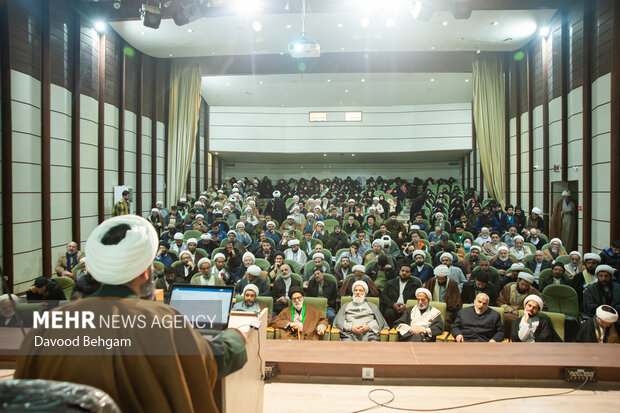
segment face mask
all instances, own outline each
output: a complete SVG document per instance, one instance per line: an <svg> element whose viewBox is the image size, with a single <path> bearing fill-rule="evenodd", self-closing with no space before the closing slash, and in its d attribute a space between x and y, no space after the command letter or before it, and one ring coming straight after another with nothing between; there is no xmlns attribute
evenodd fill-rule
<svg viewBox="0 0 620 413"><path fill-rule="evenodd" d="M469 243L465 243L464 242L463 247L468 250L469 249L470 249L472 245Z"/></svg>

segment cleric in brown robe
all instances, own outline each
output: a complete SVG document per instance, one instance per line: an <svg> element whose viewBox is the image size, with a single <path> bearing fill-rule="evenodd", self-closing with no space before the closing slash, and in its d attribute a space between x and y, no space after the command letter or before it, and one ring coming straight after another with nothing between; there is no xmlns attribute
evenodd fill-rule
<svg viewBox="0 0 620 413"><path fill-rule="evenodd" d="M290 287L288 295L293 305L285 307L273 320L272 326L280 329L280 339L293 340L320 340L325 333L328 326L327 318L314 308L304 302L303 289L300 287Z"/></svg>
<svg viewBox="0 0 620 413"><path fill-rule="evenodd" d="M542 298L541 293L531 286L534 281L534 276L525 272L521 271L519 275L516 283L510 283L504 286L496 302L504 311L504 326L505 336L509 337L511 333L511 323L519 317L519 310L524 310L524 301L526 297L532 294ZM540 310L546 310L546 306Z"/></svg>
<svg viewBox="0 0 620 413"><path fill-rule="evenodd" d="M67 329L37 327L25 337L17 360L14 378L19 379L42 379L72 382L94 386L111 396L123 412L173 412L218 411L213 391L217 379L240 369L247 360L243 336L236 330L225 330L218 339L208 342L182 318L177 310L160 302L140 298L154 295L153 262L158 246L158 237L152 225L146 219L133 215L122 215L105 221L92 232L86 244L86 261L89 271L95 279L103 284L97 292L85 299L72 302L55 310L65 317L68 313L93 311L95 315L95 327ZM87 334L90 338L99 337L130 340L110 347L90 345L35 347L35 336L51 339L80 337ZM146 328L104 328L97 321L102 317L118 316L131 317L144 316ZM153 326L152 321L180 316L180 327L166 326Z"/></svg>
<svg viewBox="0 0 620 413"><path fill-rule="evenodd" d="M451 323L455 320L457 311L462 307L461 295L457 282L449 278L450 270L446 265L439 265L434 270L435 277L431 278L424 284L424 288L428 289L432 293L433 301L442 302L446 303L445 325L444 329L449 332Z"/></svg>

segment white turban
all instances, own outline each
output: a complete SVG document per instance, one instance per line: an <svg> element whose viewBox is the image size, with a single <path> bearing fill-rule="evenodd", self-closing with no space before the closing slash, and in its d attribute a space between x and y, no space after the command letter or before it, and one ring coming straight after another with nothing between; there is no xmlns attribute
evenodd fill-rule
<svg viewBox="0 0 620 413"><path fill-rule="evenodd" d="M257 276L259 276L261 272L262 271L260 267L256 265L251 265L247 268L247 272L252 275Z"/></svg>
<svg viewBox="0 0 620 413"><path fill-rule="evenodd" d="M201 206L202 205L200 201L196 201L194 204L194 206Z"/></svg>
<svg viewBox="0 0 620 413"><path fill-rule="evenodd" d="M450 269L445 265L438 265L434 270L434 275L440 277L448 277L450 274Z"/></svg>
<svg viewBox="0 0 620 413"><path fill-rule="evenodd" d="M498 248L498 252L503 250L507 252L508 252L508 248L505 246L501 246Z"/></svg>
<svg viewBox="0 0 620 413"><path fill-rule="evenodd" d="M316 223L317 227L319 224L323 226L324 226L324 222L322 221L317 221Z"/></svg>
<svg viewBox="0 0 620 413"><path fill-rule="evenodd" d="M365 281L361 280L357 280L359 281L355 281L352 286L352 291L354 290L357 285L361 285L364 289L366 294L368 294L369 289L368 285Z"/></svg>
<svg viewBox="0 0 620 413"><path fill-rule="evenodd" d="M19 297L17 295L13 294L12 293L9 298L9 295L10 294L2 294L4 295L0 295L0 302L3 301L8 300L11 298L15 301L19 301Z"/></svg>
<svg viewBox="0 0 620 413"><path fill-rule="evenodd" d="M204 215L202 214L197 214L196 217L197 218L195 219L202 218L204 219Z"/></svg>
<svg viewBox="0 0 620 413"><path fill-rule="evenodd" d="M244 295L247 290L253 290L258 297L259 291L258 287L255 284L251 283L250 283L246 285L243 290L243 293Z"/></svg>
<svg viewBox="0 0 620 413"><path fill-rule="evenodd" d="M444 215L444 214L440 212L437 212L435 215L435 217L437 220L440 215L441 215L443 219Z"/></svg>
<svg viewBox="0 0 620 413"><path fill-rule="evenodd" d="M235 187L235 188L232 189L233 194L234 193L238 193L239 191L239 189Z"/></svg>
<svg viewBox="0 0 620 413"><path fill-rule="evenodd" d="M517 277L526 281L531 284L533 284L535 280L534 276L533 275L523 271L521 271Z"/></svg>
<svg viewBox="0 0 620 413"><path fill-rule="evenodd" d="M584 255L584 261L589 260L596 260L594 261L600 262L601 260L600 256L598 254L592 253L587 253L585 254Z"/></svg>
<svg viewBox="0 0 620 413"><path fill-rule="evenodd" d="M204 257L199 260L197 264L198 269L200 269L201 265L205 263L211 264L211 262L208 258Z"/></svg>
<svg viewBox="0 0 620 413"><path fill-rule="evenodd" d="M245 210L247 212L251 212L252 210L252 208L250 207L246 207Z"/></svg>
<svg viewBox="0 0 620 413"><path fill-rule="evenodd" d="M352 270L353 272L360 271L364 273L365 273L366 269L364 265L358 264L354 266L353 266Z"/></svg>
<svg viewBox="0 0 620 413"><path fill-rule="evenodd" d="M378 197L373 197L373 202L374 200L378 201L381 199Z"/></svg>
<svg viewBox="0 0 620 413"><path fill-rule="evenodd" d="M385 247L387 247L391 245L391 237L388 235L383 235L381 239L383 242Z"/></svg>
<svg viewBox="0 0 620 413"><path fill-rule="evenodd" d="M287 244L289 247L295 245L300 245L300 241L296 239L293 239L289 240Z"/></svg>
<svg viewBox="0 0 620 413"><path fill-rule="evenodd" d="M319 253L314 253L312 257L314 260L314 258L318 258L325 259L325 257L323 253L317 252Z"/></svg>
<svg viewBox="0 0 620 413"><path fill-rule="evenodd" d="M296 218L292 215L288 215L287 218L288 219L294 219Z"/></svg>
<svg viewBox="0 0 620 413"><path fill-rule="evenodd" d="M277 190L273 192L273 197L280 197L281 194L279 190L278 192Z"/></svg>
<svg viewBox="0 0 620 413"><path fill-rule="evenodd" d="M428 289L421 287L417 289L416 290L415 294L417 298L417 295L421 293L422 293L426 295L431 302L432 298L432 293Z"/></svg>
<svg viewBox="0 0 620 413"><path fill-rule="evenodd" d="M300 199L298 195L294 195L292 198L297 201Z"/></svg>
<svg viewBox="0 0 620 413"><path fill-rule="evenodd" d="M158 208L152 208L151 211L151 213L159 212Z"/></svg>
<svg viewBox="0 0 620 413"><path fill-rule="evenodd" d="M240 228L244 229L245 228L245 224L242 222L238 222L236 226L236 228Z"/></svg>
<svg viewBox="0 0 620 413"><path fill-rule="evenodd" d="M525 266L521 263L513 263L510 268L513 271L523 271L525 268Z"/></svg>
<svg viewBox="0 0 620 413"><path fill-rule="evenodd" d="M480 252L482 251L481 247L476 245L473 245L470 249L470 251L474 250L478 250Z"/></svg>
<svg viewBox="0 0 620 413"><path fill-rule="evenodd" d="M523 236L519 235L516 235L514 238L514 240L520 239L521 241L525 241Z"/></svg>
<svg viewBox="0 0 620 413"><path fill-rule="evenodd" d="M266 224L267 227L271 225L273 225L275 228L275 223L272 221L268 221Z"/></svg>
<svg viewBox="0 0 620 413"><path fill-rule="evenodd" d="M425 255L424 251L420 250L417 250L413 252L413 258L416 258L416 256L421 256L425 259L426 259L426 255Z"/></svg>
<svg viewBox="0 0 620 413"><path fill-rule="evenodd" d="M186 202L187 201L186 198L183 197L179 199L179 202Z"/></svg>
<svg viewBox="0 0 620 413"><path fill-rule="evenodd" d="M183 234L179 232L176 232L174 236L174 240L183 240Z"/></svg>
<svg viewBox="0 0 620 413"><path fill-rule="evenodd" d="M252 259L252 263L255 263L255 259L256 259L253 253L249 252L245 252L242 257L242 261L244 261L246 257L250 257Z"/></svg>
<svg viewBox="0 0 620 413"><path fill-rule="evenodd" d="M314 217L314 213L310 212L309 212L305 215L308 217Z"/></svg>
<svg viewBox="0 0 620 413"><path fill-rule="evenodd" d="M368 209L368 211L376 211L376 207L372 206L371 205Z"/></svg>
<svg viewBox="0 0 620 413"><path fill-rule="evenodd" d="M539 308L541 311L544 306L544 303L542 299L538 296L534 294L531 294L526 297L524 301L524 305L533 300L534 301L539 304Z"/></svg>
<svg viewBox="0 0 620 413"><path fill-rule="evenodd" d="M217 191L218 195L220 193L223 193L223 189L222 191L221 189Z"/></svg>
<svg viewBox="0 0 620 413"><path fill-rule="evenodd" d="M559 246L562 246L562 242L561 239L557 238L552 238L554 239L551 239L549 243L557 242L561 245Z"/></svg>
<svg viewBox="0 0 620 413"><path fill-rule="evenodd" d="M224 259L226 258L224 254L220 253L218 253L216 254L212 257L214 261L215 261L220 258Z"/></svg>
<svg viewBox="0 0 620 413"><path fill-rule="evenodd" d="M191 243L197 244L198 242L196 238L189 238L187 241L188 246Z"/></svg>
<svg viewBox="0 0 620 413"><path fill-rule="evenodd" d="M180 253L179 258L182 259L184 255L188 255L191 259L191 253L189 251L185 250Z"/></svg>
<svg viewBox="0 0 620 413"><path fill-rule="evenodd" d="M577 251L571 251L569 255L569 257L573 255L577 255L581 260L581 253Z"/></svg>
<svg viewBox="0 0 620 413"><path fill-rule="evenodd" d="M595 275L598 275L599 272L603 271L607 272L612 275L614 274L614 271L612 267L608 265L604 264L605 265L600 265L596 268L595 273Z"/></svg>
<svg viewBox="0 0 620 413"><path fill-rule="evenodd" d="M227 233L227 235L231 235L232 234L236 235L235 231L233 230L229 230Z"/></svg>
<svg viewBox="0 0 620 413"><path fill-rule="evenodd" d="M381 239L377 239L372 242L372 246L374 246L376 244L383 248L384 246L384 244L382 240Z"/></svg>
<svg viewBox="0 0 620 413"><path fill-rule="evenodd" d="M163 207L163 202L162 201L158 201L154 204L159 205L161 204Z"/></svg>
<svg viewBox="0 0 620 413"><path fill-rule="evenodd" d="M204 195L202 195L198 198L201 199L205 199L206 201L207 197Z"/></svg>
<svg viewBox="0 0 620 413"><path fill-rule="evenodd" d="M567 190L563 191L562 190L561 196L571 196L571 192Z"/></svg>
<svg viewBox="0 0 620 413"><path fill-rule="evenodd" d="M204 240L211 240L212 238L211 234L207 233L203 233L202 235L201 233L201 239Z"/></svg>
<svg viewBox="0 0 620 413"><path fill-rule="evenodd" d="M136 215L124 215L109 219L98 225L88 238L86 243L85 254L87 258L86 264L91 275L98 281L105 284L118 285L124 284L136 278L151 266L158 248L159 241L155 230L149 221ZM107 234L109 230L121 224L127 224L130 228L118 243L106 245L102 243L102 238Z"/></svg>
<svg viewBox="0 0 620 413"><path fill-rule="evenodd" d="M440 259L447 258L452 262L453 261L453 257L451 253L447 252L445 252L441 254Z"/></svg>
<svg viewBox="0 0 620 413"><path fill-rule="evenodd" d="M533 209L532 207L531 213L533 213L537 215L542 215L542 212L540 208L536 207L534 207Z"/></svg>
<svg viewBox="0 0 620 413"><path fill-rule="evenodd" d="M414 230L412 229L420 230L420 226L418 225L412 225L410 229Z"/></svg>
<svg viewBox="0 0 620 413"><path fill-rule="evenodd" d="M614 323L618 321L618 314L614 308L608 305L602 305L597 308L596 313L596 317L605 322ZM3 299L0 297L0 301Z"/></svg>
<svg viewBox="0 0 620 413"><path fill-rule="evenodd" d="M355 200L354 199L350 199L346 202L349 203L355 203Z"/></svg>

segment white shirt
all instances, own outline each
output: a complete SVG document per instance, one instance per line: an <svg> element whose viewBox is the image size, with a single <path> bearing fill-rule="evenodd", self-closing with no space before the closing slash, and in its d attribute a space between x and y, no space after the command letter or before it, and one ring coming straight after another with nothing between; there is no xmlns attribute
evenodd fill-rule
<svg viewBox="0 0 620 413"><path fill-rule="evenodd" d="M403 282L402 280L399 280L399 297L397 301L397 303L402 304L404 304L404 299L403 294L407 281Z"/></svg>

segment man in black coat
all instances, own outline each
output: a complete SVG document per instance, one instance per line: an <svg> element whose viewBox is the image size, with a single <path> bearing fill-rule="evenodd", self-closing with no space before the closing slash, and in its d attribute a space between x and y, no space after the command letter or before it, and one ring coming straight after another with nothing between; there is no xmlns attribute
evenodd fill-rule
<svg viewBox="0 0 620 413"><path fill-rule="evenodd" d="M489 283L490 274L490 270L481 270L475 279L469 281L463 284L461 295L462 303L472 304L478 295L478 294L483 293L489 297L489 303L486 305L495 305L498 293L497 294L497 289L494 285Z"/></svg>
<svg viewBox="0 0 620 413"><path fill-rule="evenodd" d="M336 315L337 288L337 284L331 280L325 278L325 274L322 267L315 267L312 271L312 276L308 283L308 288L306 294L307 297L322 297L327 298L327 302L326 317L331 325Z"/></svg>
<svg viewBox="0 0 620 413"><path fill-rule="evenodd" d="M28 302L35 301L43 301L44 309L48 310L59 305L59 301L67 299L61 287L53 280L42 276L35 279L34 285L27 290L26 295Z"/></svg>
<svg viewBox="0 0 620 413"><path fill-rule="evenodd" d="M395 320L402 316L406 308L406 302L410 299L416 299L415 291L422 286L420 280L411 276L411 266L407 265L401 265L399 272L399 277L388 280L385 287L380 296L380 310L389 326L392 327Z"/></svg>
<svg viewBox="0 0 620 413"><path fill-rule="evenodd" d="M302 287L302 283L298 280L291 277L292 271L289 264L284 263L280 267L281 276L276 277L271 291L274 305L273 310L275 314L279 314L282 310L288 306L288 290L293 286Z"/></svg>
<svg viewBox="0 0 620 413"><path fill-rule="evenodd" d="M479 293L475 298L473 306L465 307L460 310L451 326L451 332L457 342L502 342L504 337L504 331L500 314L489 307L489 297L484 293Z"/></svg>
<svg viewBox="0 0 620 413"><path fill-rule="evenodd" d="M285 203L280 197L280 191L273 191L273 200L269 201L265 209L264 215L271 215L273 219L277 220L279 224L283 223L287 218L288 215Z"/></svg>
<svg viewBox="0 0 620 413"><path fill-rule="evenodd" d="M190 251L182 251L180 258L181 264L177 264L174 268L174 271L177 277L183 279L185 282L190 283L192 277L199 272L195 262L192 261Z"/></svg>
<svg viewBox="0 0 620 413"><path fill-rule="evenodd" d="M613 307L606 305L602 305L597 308L595 317L590 318L581 324L577 332L576 339L577 342L593 343L618 343L620 340L616 325L618 321L618 313Z"/></svg>

